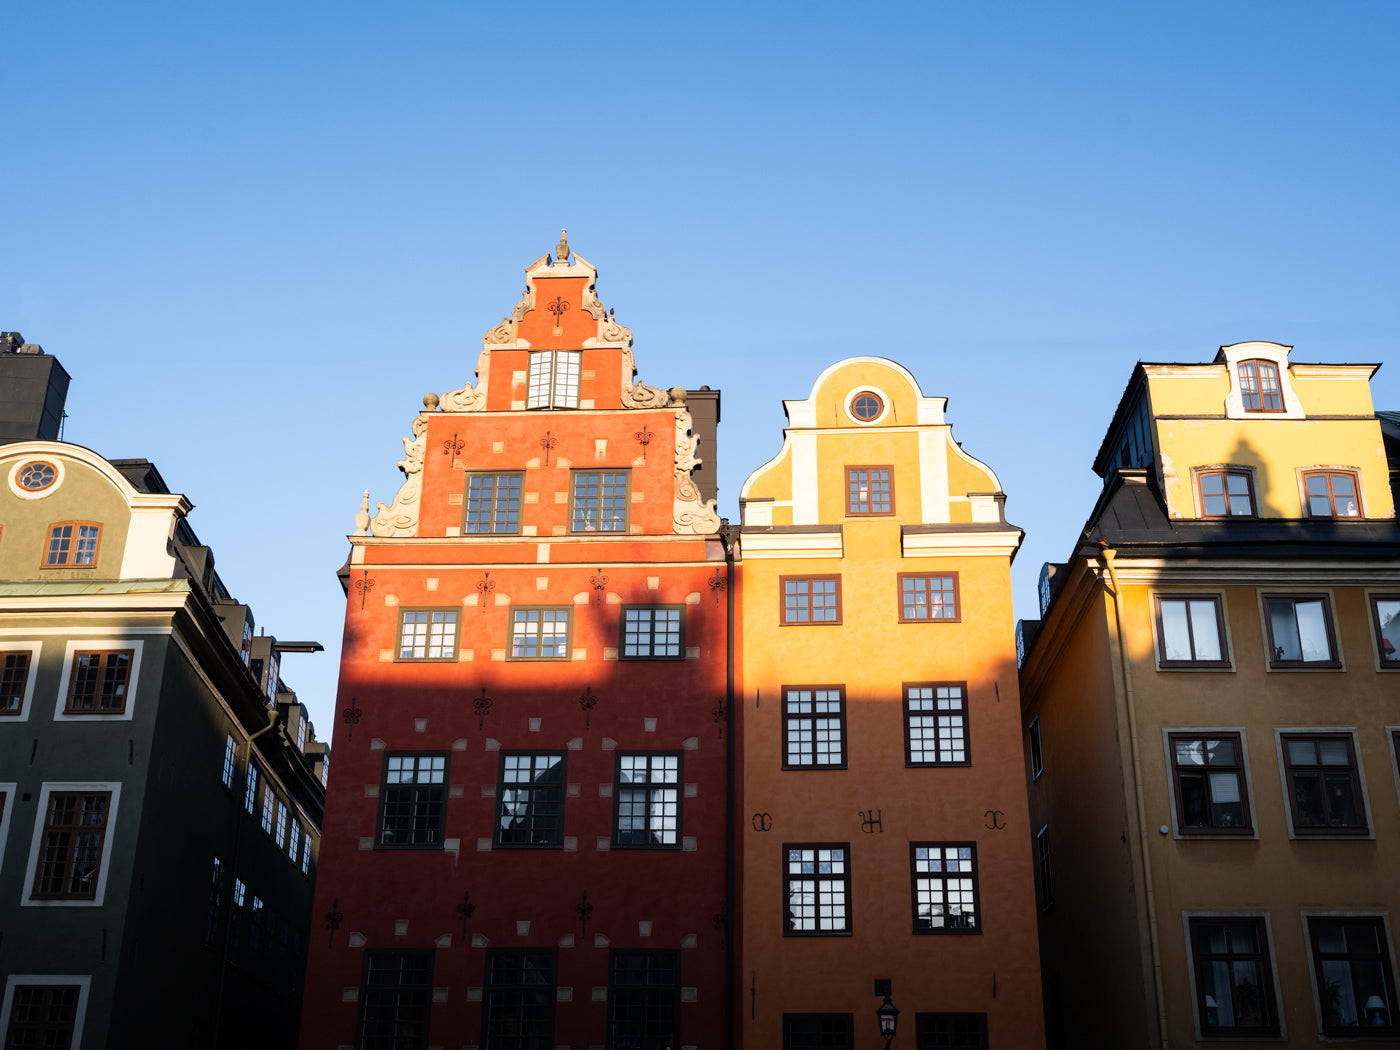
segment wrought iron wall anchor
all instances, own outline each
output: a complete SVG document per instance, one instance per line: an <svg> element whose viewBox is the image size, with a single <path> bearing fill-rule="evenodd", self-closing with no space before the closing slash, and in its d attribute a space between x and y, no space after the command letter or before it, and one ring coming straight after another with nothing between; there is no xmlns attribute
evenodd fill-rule
<svg viewBox="0 0 1400 1050"><path fill-rule="evenodd" d="M873 809L867 812L863 810L858 811L861 822L861 831L866 834L883 833L882 820L882 810Z"/></svg>
<svg viewBox="0 0 1400 1050"><path fill-rule="evenodd" d="M586 938L586 926L592 915L594 908L593 904L588 902L586 890L582 891L580 900L575 906L575 913L581 925L581 933Z"/></svg>
<svg viewBox="0 0 1400 1050"><path fill-rule="evenodd" d="M457 433L454 433L451 439L444 440L443 445L444 456L452 458L461 453L464 447L464 442L458 438Z"/></svg>
<svg viewBox="0 0 1400 1050"><path fill-rule="evenodd" d="M596 706L599 699L598 695L592 693L591 684L587 684L585 692L578 699L579 706L585 712L586 728L591 728L591 712Z"/></svg>
<svg viewBox="0 0 1400 1050"><path fill-rule="evenodd" d="M360 594L361 600L361 610L363 610L368 592L374 588L376 584L375 580L368 578L368 570L364 569L360 580L355 581L355 590Z"/></svg>
<svg viewBox="0 0 1400 1050"><path fill-rule="evenodd" d="M326 913L326 928L330 931L328 943L328 947L333 946L334 932L339 929L344 919L344 914L339 910L338 903L338 899L333 899L331 910Z"/></svg>
<svg viewBox="0 0 1400 1050"><path fill-rule="evenodd" d="M456 909L457 915L461 923L463 940L465 941L467 934L467 921L474 915L475 909L475 905L470 902L470 894L469 890L464 890L462 901L456 905Z"/></svg>
<svg viewBox="0 0 1400 1050"><path fill-rule="evenodd" d="M719 604L720 594L727 591L729 583L727 576L722 576L720 568L717 566L715 572L715 577L708 581L708 585L715 597L715 604L718 609Z"/></svg>
<svg viewBox="0 0 1400 1050"><path fill-rule="evenodd" d="M545 436L539 440L538 444L545 451L545 465L549 465L549 458L550 452L557 446L557 439L553 438L551 431L547 431Z"/></svg>
<svg viewBox="0 0 1400 1050"><path fill-rule="evenodd" d="M610 578L603 573L600 566L595 574L590 577L590 583L595 591L595 604L601 605L603 592Z"/></svg>
<svg viewBox="0 0 1400 1050"><path fill-rule="evenodd" d="M720 699L712 710L712 718L719 728L719 737L722 739L724 735L724 723L726 712L726 708L724 700Z"/></svg>
<svg viewBox="0 0 1400 1050"><path fill-rule="evenodd" d="M650 430L644 426L642 430L634 434L635 440L641 445L643 453L643 461L646 462L647 447L656 436L656 433Z"/></svg>
<svg viewBox="0 0 1400 1050"><path fill-rule="evenodd" d="M352 695L352 699L349 707L342 710L342 720L349 726L349 730L347 734L347 741L353 740L353 729L361 720L363 711L357 707L357 700L356 696Z"/></svg>
<svg viewBox="0 0 1400 1050"><path fill-rule="evenodd" d="M483 728L485 716L490 713L493 705L493 700L486 695L487 691L485 687L481 688L481 696L473 701L473 710L478 718L478 727L479 731Z"/></svg>
<svg viewBox="0 0 1400 1050"><path fill-rule="evenodd" d="M555 318L554 330L554 334L558 335L562 334L562 318L569 308L569 302L562 299L562 296L556 296L556 300L552 303L547 304L547 310Z"/></svg>
<svg viewBox="0 0 1400 1050"><path fill-rule="evenodd" d="M486 600L496 588L496 583L490 580L490 572L485 572L482 580L477 583L476 588L481 596L483 607Z"/></svg>

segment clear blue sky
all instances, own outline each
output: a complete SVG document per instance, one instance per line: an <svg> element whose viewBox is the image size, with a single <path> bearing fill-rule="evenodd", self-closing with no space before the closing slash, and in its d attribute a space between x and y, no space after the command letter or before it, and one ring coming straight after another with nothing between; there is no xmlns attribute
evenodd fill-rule
<svg viewBox="0 0 1400 1050"><path fill-rule="evenodd" d="M1 6L0 324L55 353L73 376L66 437L111 457L149 457L197 506L190 523L215 550L220 574L272 634L324 641L330 654L289 657L283 672L329 737L344 598L335 579L362 488L388 503L400 479L393 464L424 392L453 390L471 377L482 335L519 297L523 267L553 246L560 226L600 272L599 295L634 332L641 378L652 385L721 387L720 511L735 520L741 480L780 446L783 398L804 398L822 367L852 353L891 356L911 368L928 394L948 396L955 436L1001 475L1009 517L1029 532L1013 570L1018 616L1034 616L1038 567L1067 554L1099 487L1089 466L1135 360L1209 360L1221 344L1256 338L1293 344L1298 360L1388 362L1373 384L1378 408L1399 408L1399 4L700 4L10 3Z"/></svg>

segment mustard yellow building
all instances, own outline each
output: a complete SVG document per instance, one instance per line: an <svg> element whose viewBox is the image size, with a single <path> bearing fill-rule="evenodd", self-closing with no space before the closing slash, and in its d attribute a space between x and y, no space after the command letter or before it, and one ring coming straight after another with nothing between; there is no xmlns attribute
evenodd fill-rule
<svg viewBox="0 0 1400 1050"><path fill-rule="evenodd" d="M823 371L807 399L784 402L789 423L780 453L750 476L742 490L739 710L741 928L738 1001L743 1045L755 1048L882 1047L877 1007L899 1010L895 1047L1040 1047L1043 1035L1034 897L1021 752L1009 567L1023 534L1003 517L1004 494L993 470L961 450L945 417L946 398L924 396L911 373L890 360L852 357Z"/></svg>
<svg viewBox="0 0 1400 1050"><path fill-rule="evenodd" d="M1400 778L1400 541L1382 432L1368 388L1377 365L1304 364L1278 343L1226 345L1210 364L1138 364L1094 464L1105 485L1070 559L1042 572L1042 620L1022 625L1020 676L1051 1047L1174 1047L1264 1040L1298 1047L1400 1038L1394 920L1400 908Z"/></svg>

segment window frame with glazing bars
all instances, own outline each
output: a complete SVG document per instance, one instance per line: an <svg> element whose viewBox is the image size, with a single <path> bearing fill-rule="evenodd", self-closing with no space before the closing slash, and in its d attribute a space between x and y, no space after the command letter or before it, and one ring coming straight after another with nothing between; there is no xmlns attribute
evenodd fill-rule
<svg viewBox="0 0 1400 1050"><path fill-rule="evenodd" d="M1365 782L1355 732L1347 730L1276 730L1280 757L1280 769L1287 806L1287 814L1291 838L1366 838L1372 836ZM1333 806L1330 801L1336 791L1328 785L1328 770L1346 771L1357 823L1347 824L1332 823L1329 818ZM1301 822L1295 777L1299 773L1317 776L1320 780L1317 796L1325 824L1305 824ZM1323 762L1321 743L1344 743L1347 762L1343 764ZM1290 743L1310 742L1318 759L1315 763L1295 763Z"/></svg>
<svg viewBox="0 0 1400 1050"><path fill-rule="evenodd" d="M92 568L96 566L100 553L102 524L90 521L71 520L52 523L46 533L46 541L40 561L40 568ZM71 530L67 536L59 537L54 534L65 526ZM90 538L92 542L91 551L83 550L82 543ZM93 529L93 535L89 537L82 534L84 529ZM63 540L60 547L55 547L55 540ZM56 554L60 560L54 560Z"/></svg>
<svg viewBox="0 0 1400 1050"><path fill-rule="evenodd" d="M915 1050L944 1050L951 1047L960 1050L986 1050L988 1044L987 1013L961 1012L921 1012L914 1015L914 1040ZM952 1031L941 1034L931 1030L933 1026L940 1023L950 1025L971 1026L970 1030L965 1027L960 1031ZM976 1042L968 1041L969 1036L974 1037Z"/></svg>
<svg viewBox="0 0 1400 1050"><path fill-rule="evenodd" d="M426 1050L431 1022L435 950L431 948L414 949L368 949L364 951L358 1003L355 1046L360 1050ZM386 1021L370 1018L371 1011L376 1009L376 989L393 989L392 1016ZM373 982L371 978L376 969L377 962L379 972L396 972L401 978L393 984ZM402 980L406 963L411 961L418 956L414 982ZM419 1028L417 1037L402 1032L406 1023ZM406 993L417 998L405 1007L403 999ZM385 1025L373 1034L367 1030L370 1024ZM410 1010L414 1016L404 1016Z"/></svg>
<svg viewBox="0 0 1400 1050"><path fill-rule="evenodd" d="M461 528L463 536L520 535L523 500L523 473L514 471L496 472L468 472L464 480L463 505ZM489 496L480 493L473 495L473 482L479 482L490 478L491 488ZM486 514L485 528L481 528L482 521L472 522L471 517L474 511ZM473 506L473 499L488 502L484 509ZM499 528L503 517L507 523L513 520L514 528ZM506 482L507 492L502 495L502 482Z"/></svg>
<svg viewBox="0 0 1400 1050"><path fill-rule="evenodd" d="M571 469L569 484L569 533L576 535L627 535L630 527L631 471L626 468L590 469ZM586 504L589 498L587 478L597 478L597 506L591 508ZM580 506L578 485L584 479L584 506ZM609 517L604 520L604 503L612 500ZM588 528L590 510L594 517L595 528ZM621 518L615 513L619 499L621 504ZM616 490L619 477L622 491L620 497Z"/></svg>
<svg viewBox="0 0 1400 1050"><path fill-rule="evenodd" d="M507 641L506 659L510 661L569 661L572 657L573 608L568 606L510 606L509 611L509 633ZM563 649L563 653L556 655L516 655L516 633L517 616L546 612L564 614L563 621L565 625ZM536 653L542 648L543 630L536 634ZM542 625L545 621L541 619L536 622ZM549 622L557 623L561 621L556 619ZM528 619L520 622L530 623ZM550 647L558 646L557 642ZM529 635L521 635L527 639Z"/></svg>
<svg viewBox="0 0 1400 1050"><path fill-rule="evenodd" d="M1040 724L1039 714L1033 716L1027 727L1029 762L1032 775L1032 782L1039 779L1044 771L1043 739Z"/></svg>
<svg viewBox="0 0 1400 1050"><path fill-rule="evenodd" d="M623 604L620 610L618 648L618 659L625 661L658 660L685 660L685 648L686 608L685 604ZM659 654L655 652L658 645L657 612L674 613L677 626L675 653ZM645 646L649 651L644 654L629 654L629 614L645 611L651 614L647 620L646 641L633 643L639 648ZM640 639L640 632L632 632Z"/></svg>
<svg viewBox="0 0 1400 1050"><path fill-rule="evenodd" d="M854 465L845 467L845 514L852 517L886 517L896 514L896 507L893 480L894 467L890 464ZM877 480L884 480L884 509L872 509L877 505L875 485ZM859 499L860 490L855 487L857 483L856 474L861 472L866 474L865 500ZM872 477L876 471L883 471L885 475L883 479Z"/></svg>
<svg viewBox="0 0 1400 1050"><path fill-rule="evenodd" d="M497 792L494 808L493 837L494 849L563 849L566 796L567 752L551 750L511 750L502 752L498 769ZM510 829L504 823L507 791L526 792L523 833L528 841L505 841L504 836ZM557 796L552 801L557 805L556 828L548 839L536 840L535 819L542 816L535 811L540 802L535 795L551 789ZM507 781L508 760L526 758L531 760L532 779L522 788L521 781ZM540 759L558 759L557 765L546 768L545 773L558 769L556 781L536 787L535 761Z"/></svg>
<svg viewBox="0 0 1400 1050"><path fill-rule="evenodd" d="M1237 369L1240 384L1241 406L1245 412L1265 414L1286 412L1280 368L1277 363L1269 360L1256 358L1238 362ZM1271 392L1265 389L1265 380L1270 372L1274 388ZM1277 399L1277 407L1268 407L1268 401L1271 397ZM1246 368L1251 368L1247 383ZM1251 407L1251 399L1259 403Z"/></svg>
<svg viewBox="0 0 1400 1050"><path fill-rule="evenodd" d="M557 1007L558 967L558 950L554 948L487 948L484 968L481 1013L481 1050L525 1050L529 1048L554 1046ZM519 959L520 980L511 982L498 980L498 962L511 957ZM529 963L528 956L536 957L534 973L543 973L538 961L548 958L548 983L531 983L524 979ZM493 1026L513 1019L514 1037L494 1038ZM524 1016L527 1006L538 1007L538 1020L532 1021L528 1031ZM537 1002L530 1004L525 1003L525 994L533 988L541 990ZM515 1002L498 1002L498 996L505 997L513 994Z"/></svg>
<svg viewBox="0 0 1400 1050"><path fill-rule="evenodd" d="M113 791L66 790L49 792L43 801L45 806L38 816L41 822L36 862L29 898L33 900L78 901L96 900L100 886L112 811ZM71 887L79 849L83 849L95 859L88 877L89 890L74 891ZM56 799L76 798L74 813L77 823L53 824L52 820ZM55 862L60 866L56 878L70 889L41 889L46 880L46 871L52 870L50 856L53 849L62 849L63 857ZM101 799L101 824L88 823L83 820L88 799ZM96 842L80 845L72 841L72 836L95 833ZM53 835L67 833L71 838L58 845L51 841Z"/></svg>
<svg viewBox="0 0 1400 1050"><path fill-rule="evenodd" d="M1372 620L1378 665L1381 670L1400 670L1400 593L1369 592L1367 598ZM1382 622L1381 602L1393 603L1395 607L1393 618L1397 626L1397 637L1395 643L1390 643L1384 633L1386 624ZM1391 644L1391 655L1387 656L1386 644Z"/></svg>
<svg viewBox="0 0 1400 1050"><path fill-rule="evenodd" d="M1213 520L1249 520L1258 518L1258 503L1255 491L1253 471L1229 467L1216 467L1193 471L1201 518ZM1221 478L1221 493L1206 493L1206 481L1211 478ZM1231 492L1230 482L1231 478L1242 478L1245 485L1245 492L1241 494ZM1225 508L1220 512L1211 512L1208 508L1208 499L1221 499ZM1242 498L1246 501L1247 509L1243 514L1236 511L1234 503Z"/></svg>
<svg viewBox="0 0 1400 1050"><path fill-rule="evenodd" d="M1177 837L1232 838L1253 838L1258 836L1254 825L1248 762L1243 733L1237 730L1182 729L1165 731L1168 767L1171 780L1174 819ZM1242 823L1235 825L1215 823L1215 775L1234 775L1236 782ZM1189 825L1185 823L1187 811L1184 778L1197 776L1203 779L1201 789L1210 823L1206 825ZM1181 765L1178 744L1199 742L1205 761L1199 765ZM1234 749L1235 761L1212 764L1209 746L1212 742L1230 742Z"/></svg>
<svg viewBox="0 0 1400 1050"><path fill-rule="evenodd" d="M1301 481L1306 517L1315 520L1363 520L1365 516L1362 511L1362 491L1359 471L1352 468L1318 468L1301 471ZM1333 478L1344 477L1349 479L1353 489L1351 497L1355 505L1355 514L1338 514L1337 507L1339 497L1334 490ZM1313 508L1313 499L1322 497L1312 494L1310 483L1313 478L1324 478L1326 486L1326 498L1329 505L1329 513L1316 513Z"/></svg>
<svg viewBox="0 0 1400 1050"><path fill-rule="evenodd" d="M444 849L450 766L450 752L437 751L385 752L382 770L374 845L375 850L440 850ZM393 839L389 840L388 818L391 804L395 806L407 805L406 826L396 827ZM410 781L390 780L396 774L401 776L407 771L414 779ZM412 760L412 770L404 770L404 760ZM436 778L425 781L417 779L425 773ZM399 841L399 835L407 834L407 841Z"/></svg>
<svg viewBox="0 0 1400 1050"><path fill-rule="evenodd" d="M649 950L626 948L612 948L609 953L608 968L607 1050L629 1050L636 1047L680 1047L680 998L682 953L678 950ZM642 984L619 985L619 963L628 956L646 958L641 967L644 975ZM627 1032L619 1032L619 1017L620 1007L626 1010L640 1010L641 1041L637 1041L634 1021ZM672 981L666 985L650 983L652 962L669 965ZM624 1005L625 999L629 994L642 1000ZM671 1037L662 1044L655 1041L666 1033Z"/></svg>
<svg viewBox="0 0 1400 1050"><path fill-rule="evenodd" d="M61 1044L44 1042L49 1036L64 1035L69 1039L60 1045L72 1046L74 1037L79 1031L78 1024L85 997L85 984L47 984L29 983L30 979L20 979L24 983L14 983L11 990L9 1018L6 1031L0 1034L5 1046L21 1044L11 1042L11 1037L34 1033L33 1046L56 1046ZM54 999L57 992L71 993L71 998L66 993L61 1007L70 1011L69 1017L54 1017ZM25 1017L30 1004L19 1000L36 995L35 1020L30 1021Z"/></svg>
<svg viewBox="0 0 1400 1050"><path fill-rule="evenodd" d="M1153 620L1157 652L1157 666L1159 670L1233 670L1225 619L1223 598L1218 594L1190 594L1169 592L1153 594ZM1162 607L1164 602L1183 603L1188 644L1192 655L1189 659L1175 659L1168 656L1166 622ZM1210 603L1213 607L1215 633L1220 659L1197 659L1196 619L1194 603Z"/></svg>
<svg viewBox="0 0 1400 1050"><path fill-rule="evenodd" d="M782 685L780 694L782 708L781 765L782 770L800 771L835 770L848 768L847 704L844 684L812 684ZM839 762L818 762L818 721L832 721L833 717L830 711L817 712L817 703L831 703L829 698L819 701L816 694L835 692L838 708L834 717L839 735ZM811 762L794 761L794 755L800 756L800 751L792 748L792 726L804 722L809 723L811 756ZM790 693L811 692L811 710L793 713L789 709Z"/></svg>
<svg viewBox="0 0 1400 1050"><path fill-rule="evenodd" d="M970 737L970 717L967 681L934 681L929 682L906 682L902 684L905 745L905 767L910 768L971 766ZM939 757L945 749L945 733L941 720L958 718L960 725L962 758L945 760ZM914 755L914 718L930 719L932 735L923 737L925 742L932 740L934 758L915 760ZM959 690L960 708L956 713L946 712L937 706L941 701L948 698L937 696L938 690ZM935 705L927 710L913 710L912 703L927 701ZM934 695L927 697L911 697L910 692L917 689L931 691ZM929 754L930 748L921 746L920 754ZM948 750L957 749L949 745Z"/></svg>
<svg viewBox="0 0 1400 1050"><path fill-rule="evenodd" d="M850 1013L784 1013L782 1019L782 1050L851 1050L854 1046L854 1016ZM793 1027L798 1023L816 1026L816 1031L804 1034L801 1042L793 1042ZM821 1026L839 1022L844 1031L837 1032ZM838 1035L844 1037L840 1043L832 1040Z"/></svg>
<svg viewBox="0 0 1400 1050"><path fill-rule="evenodd" d="M398 619L398 630L394 652L394 662L444 663L457 662L459 649L461 617L457 609L437 607L410 607L400 609ZM420 622L424 630L421 646L415 638L411 645L405 646L405 629L410 626L407 618L411 616L427 616L426 620ZM450 625L450 631L445 632L438 642L434 643L434 628L440 622ZM448 648L446 640L450 640L450 654L436 656L428 655L434 648L443 649ZM415 655L420 648L425 655ZM416 621L412 626L418 626L420 621Z"/></svg>
<svg viewBox="0 0 1400 1050"><path fill-rule="evenodd" d="M779 575L779 624L785 626L818 626L841 625L843 616L841 574L836 574ZM811 586L812 582L833 583L831 610L834 618L816 619L812 616L816 610L813 602L814 594ZM799 615L799 618L789 618L789 583L796 585L803 583L809 584L804 595L794 590L791 595L795 599L805 598L806 620L800 617L802 601L793 602L793 607ZM824 603L821 610L825 612L828 608Z"/></svg>
<svg viewBox="0 0 1400 1050"><path fill-rule="evenodd" d="M1042 912L1049 912L1054 907L1053 884L1053 876L1048 823L1037 832L1035 859L1038 891L1040 895L1039 905Z"/></svg>
<svg viewBox="0 0 1400 1050"><path fill-rule="evenodd" d="M682 846L684 771L683 751L618 751L616 755L613 794L613 849L677 850ZM660 832L662 841L624 841L623 815L622 811L624 790L645 793L645 828L632 827L625 830L634 833L640 831L650 840ZM666 829L665 822L667 814L663 812L659 829L653 827L652 805L654 793L670 792L673 798L660 800L663 806L669 803L674 806L674 828ZM646 759L646 780L623 781L623 759ZM675 759L675 780L653 779L652 761L659 759ZM672 841L663 841L669 830Z"/></svg>
<svg viewBox="0 0 1400 1050"><path fill-rule="evenodd" d="M1275 980L1270 930L1265 915L1257 913L1233 914L1186 914L1186 922L1196 1017L1200 1036L1204 1039L1242 1039L1275 1038L1281 1034L1279 1005ZM1224 1026L1211 1022L1210 1009L1218 1011L1222 1008L1218 1001L1212 1008L1209 1001L1216 1001L1210 990L1218 990L1214 982L1205 979L1206 972L1221 963L1232 970L1237 961L1254 965L1259 978L1259 1001L1264 1008L1265 1023L1251 1026ZM1258 948L1252 951L1236 950L1228 941L1224 951L1207 951L1204 936L1210 927L1249 927L1254 934ZM1230 977L1232 988L1237 986Z"/></svg>
<svg viewBox="0 0 1400 1050"><path fill-rule="evenodd" d="M569 409L578 409L580 402L582 371L581 365L582 351L562 350L530 351L527 366L526 393L526 411ZM547 372L548 378L547 391L542 402L537 403L537 395L531 390L535 386L536 362L542 362L548 357ZM561 389L561 364L573 366L562 370L566 381ZM572 391L568 389L567 381L572 378Z"/></svg>
<svg viewBox="0 0 1400 1050"><path fill-rule="evenodd" d="M973 841L916 841L909 844L912 917L912 932L919 936L967 935L980 935L983 928L976 845ZM969 926L954 926L949 924L948 883L950 879L971 881L973 925ZM920 920L921 893L925 890L921 883L941 883L944 926L934 926L931 919L926 923ZM935 850L944 854L936 859L940 866L946 865L948 859L944 851L957 850L960 854L955 859L958 864L969 863L971 868L954 872L920 870L919 850ZM924 863L932 863L934 858L925 856ZM961 856L963 850L969 851L969 856L965 858Z"/></svg>
<svg viewBox="0 0 1400 1050"><path fill-rule="evenodd" d="M29 677L34 668L35 662L30 651L25 649L0 650L0 718L11 717L18 717L24 713L26 696L28 692Z"/></svg>
<svg viewBox="0 0 1400 1050"><path fill-rule="evenodd" d="M961 623L960 573L952 572L897 573L897 599L900 623ZM930 581L952 579L953 616L916 615L912 617L906 615L909 608L931 611L935 608L932 598L935 589ZM924 580L923 604L906 604L906 580ZM946 602L939 601L937 608L946 609ZM940 585L937 589L940 595L948 590Z"/></svg>
<svg viewBox="0 0 1400 1050"><path fill-rule="evenodd" d="M1281 592L1277 593L1267 592L1260 595L1263 610L1265 633L1267 644L1268 666L1273 670L1334 670L1342 668L1330 594L1324 592L1306 593ZM1302 630L1298 623L1297 608L1300 603L1320 602L1329 651L1327 660L1286 659L1279 655L1281 648L1276 644L1271 604L1276 602L1292 604L1293 610L1293 626L1299 637L1299 655L1303 656Z"/></svg>
<svg viewBox="0 0 1400 1050"><path fill-rule="evenodd" d="M114 650L76 650L72 654L68 687L63 714L68 715L101 715L120 716L126 713L129 696L128 691L135 659L134 649ZM91 696L92 706L74 706L78 698L80 663L84 657L99 657L97 668L92 677L93 687ZM101 706L107 691L111 659L125 657L125 667L119 683L121 702L119 706Z"/></svg>
<svg viewBox="0 0 1400 1050"><path fill-rule="evenodd" d="M783 843L781 858L782 863L781 898L783 937L850 937L853 932L853 915L851 853L849 842L832 842L810 843ZM813 864L820 866L820 851L841 851L844 871L838 876L830 872L824 873L833 877L823 880L821 871L792 873L792 852L814 850ZM842 887L842 902L843 927L822 929L819 925L822 907L822 891L818 884L823 881L831 883L840 882ZM813 920L819 924L814 929L797 929L791 911L792 889L794 882L811 882L813 897ZM800 857L798 863L806 863Z"/></svg>
<svg viewBox="0 0 1400 1050"><path fill-rule="evenodd" d="M1391 1038L1400 1033L1400 1005L1398 1001L1393 948L1386 913L1326 913L1304 912L1310 967L1319 997L1318 1027L1324 1037L1363 1039ZM1364 1004L1358 1014L1358 1025L1339 1025L1329 1022L1325 963L1331 961L1323 956L1347 962L1350 977L1353 959L1371 960L1380 969L1386 996L1385 1008L1391 1023L1384 1026L1366 1025L1364 1017ZM1368 927L1373 930L1378 948L1376 952L1322 952L1320 926L1330 924L1346 927Z"/></svg>

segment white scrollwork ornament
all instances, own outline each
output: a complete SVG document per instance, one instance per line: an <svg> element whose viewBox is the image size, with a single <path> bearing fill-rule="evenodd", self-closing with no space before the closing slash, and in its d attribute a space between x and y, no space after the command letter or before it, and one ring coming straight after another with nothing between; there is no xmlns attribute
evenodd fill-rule
<svg viewBox="0 0 1400 1050"><path fill-rule="evenodd" d="M422 484L422 474L426 452L426 433L429 416L425 411L416 416L412 424L413 438L404 437L405 458L396 462L406 479L396 494L391 506L378 501L376 515L370 523L370 532L377 537L415 536L417 526Z"/></svg>

